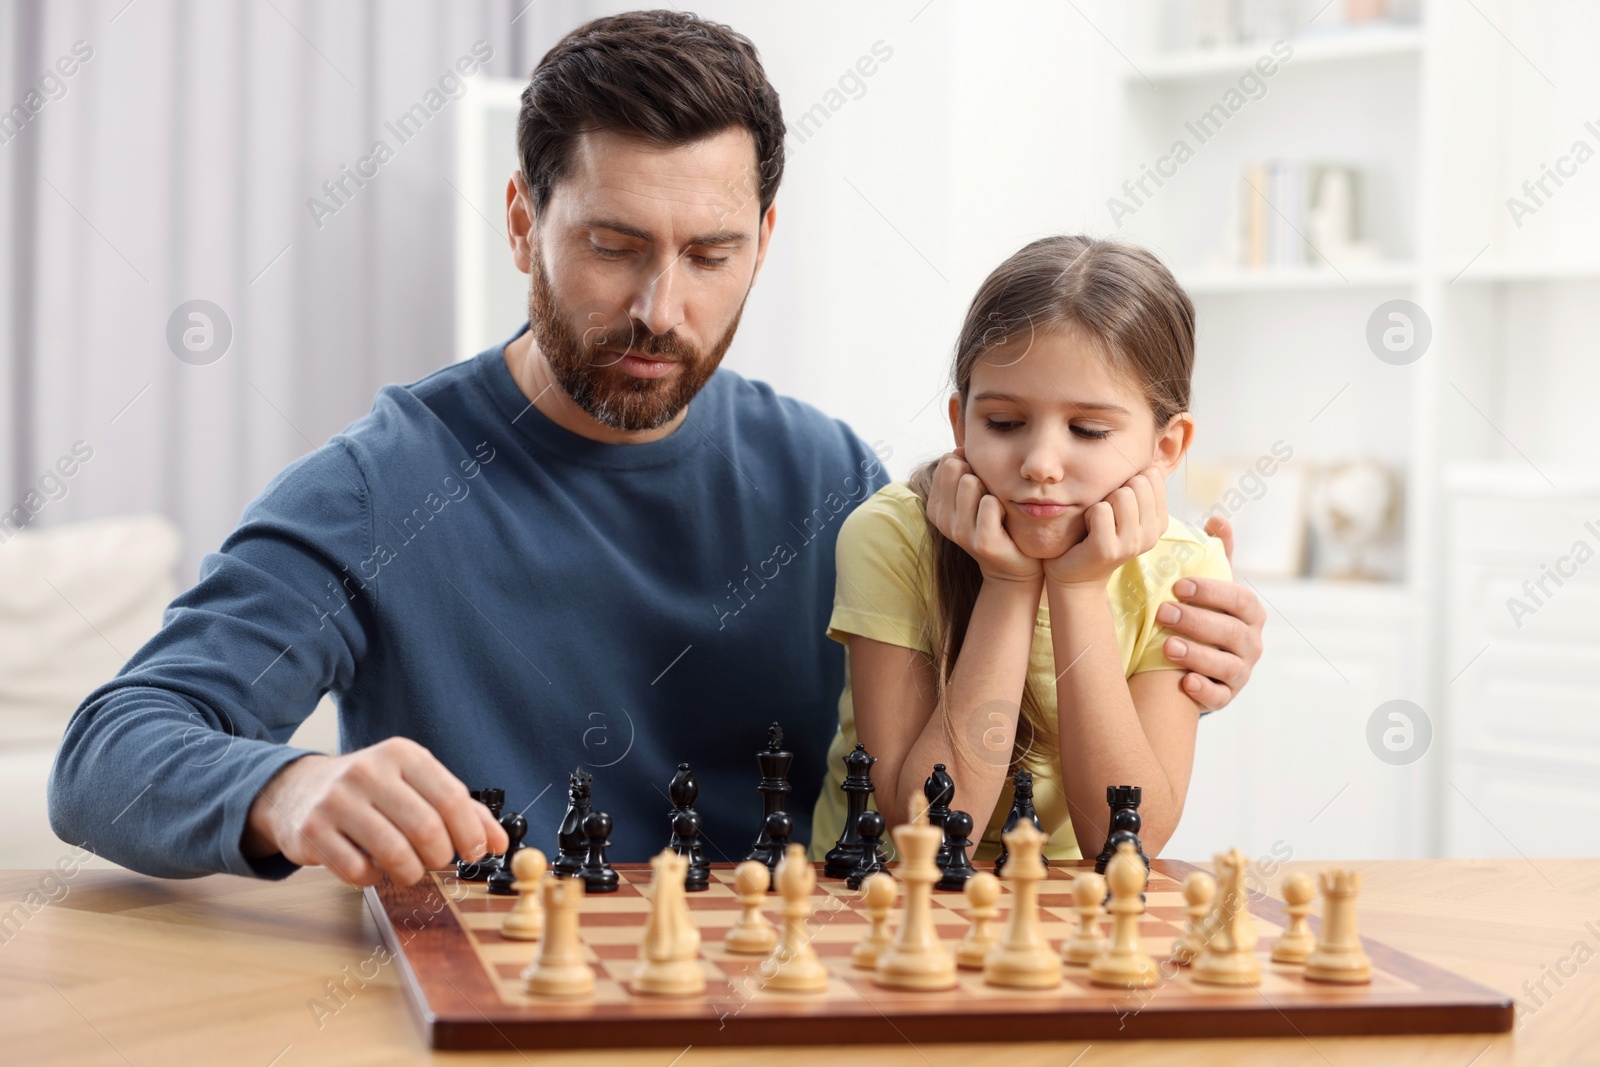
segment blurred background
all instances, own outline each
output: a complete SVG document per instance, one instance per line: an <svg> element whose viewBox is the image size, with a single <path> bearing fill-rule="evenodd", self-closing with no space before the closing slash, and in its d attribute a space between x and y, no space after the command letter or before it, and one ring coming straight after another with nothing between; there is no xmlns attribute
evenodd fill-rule
<svg viewBox="0 0 1600 1067"><path fill-rule="evenodd" d="M943 405L949 354L966 304L989 270L1033 237L1073 230L1144 244L1174 267L1199 309L1195 446L1168 488L1174 511L1195 522L1223 513L1237 530L1236 569L1267 605L1266 654L1242 697L1202 722L1188 809L1167 854L1201 859L1234 843L1258 859L1597 855L1600 846L1600 474L1592 442L1600 369L1591 312L1600 296L1600 7L1577 0L1090 0L987 4L957 0L786 4L708 0L694 9L752 38L785 105L788 161L771 252L725 365L820 407L891 450L894 476L951 445ZM526 279L511 266L502 217L518 94L537 58L572 26L628 5L555 0L452 3L0 0L0 809L0 866L44 867L68 852L44 821L44 778L67 715L135 650L273 474L366 412L376 391L508 339L525 316ZM299 740L333 745L327 702Z"/></svg>

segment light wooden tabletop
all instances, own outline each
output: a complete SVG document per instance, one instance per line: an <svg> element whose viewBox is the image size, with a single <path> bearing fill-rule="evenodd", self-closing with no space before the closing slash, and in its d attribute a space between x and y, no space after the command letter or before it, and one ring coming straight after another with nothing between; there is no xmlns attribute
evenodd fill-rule
<svg viewBox="0 0 1600 1067"><path fill-rule="evenodd" d="M435 1053L423 1046L390 966L332 1015L310 1009L327 984L370 959L380 942L360 893L319 870L302 871L282 883L263 883L225 876L171 883L117 871L80 869L68 880L40 871L0 871L0 1062L24 1064L211 1064L299 1067L308 1064L621 1064L660 1067L758 1063L771 1067L826 1062L871 1062L874 1067L968 1065L1004 1056L1009 1067L1158 1063L1351 1065L1384 1062L1482 1067L1504 1064L1600 1063L1600 864L1600 860L1355 861L1364 881L1360 910L1361 932L1514 997L1519 1002L1517 1028L1503 1035L1020 1044L996 1043L975 1032L972 1045L916 1044L850 1049L664 1049L577 1053ZM1315 870L1331 864L1290 863L1282 870Z"/></svg>

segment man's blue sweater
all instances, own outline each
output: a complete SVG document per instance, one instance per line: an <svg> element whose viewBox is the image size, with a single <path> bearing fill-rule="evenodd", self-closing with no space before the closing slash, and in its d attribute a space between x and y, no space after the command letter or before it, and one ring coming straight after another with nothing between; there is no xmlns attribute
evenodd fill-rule
<svg viewBox="0 0 1600 1067"><path fill-rule="evenodd" d="M423 744L470 787L504 787L508 808L527 811L528 843L553 853L569 772L580 766L593 773L593 807L613 815L612 859L645 860L670 839L668 785L680 761L695 768L708 857L742 860L762 825L756 754L776 720L795 756L790 803L799 842L806 840L843 678L842 650L824 636L833 594L835 534L848 511L889 480L877 456L844 424L724 369L714 375L671 436L648 445L605 445L561 429L534 408L509 375L502 344L405 387L384 387L370 414L277 476L246 510L239 527L202 565L199 583L170 605L161 631L74 713L49 783L52 826L62 838L146 874L184 877L222 871L280 877L294 868L280 856L247 861L239 846L251 802L276 771L306 752L284 744L326 691L335 695L344 752L399 734Z"/></svg>

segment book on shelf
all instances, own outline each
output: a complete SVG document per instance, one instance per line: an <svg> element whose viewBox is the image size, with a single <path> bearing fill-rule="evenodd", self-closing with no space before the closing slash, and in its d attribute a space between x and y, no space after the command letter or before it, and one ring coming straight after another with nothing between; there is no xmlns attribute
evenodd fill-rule
<svg viewBox="0 0 1600 1067"><path fill-rule="evenodd" d="M1336 262L1370 262L1376 258L1374 247L1361 239L1359 212L1360 172L1349 165L1275 160L1251 162L1244 167L1241 186L1239 266L1250 269L1294 268L1322 263L1326 259Z"/></svg>

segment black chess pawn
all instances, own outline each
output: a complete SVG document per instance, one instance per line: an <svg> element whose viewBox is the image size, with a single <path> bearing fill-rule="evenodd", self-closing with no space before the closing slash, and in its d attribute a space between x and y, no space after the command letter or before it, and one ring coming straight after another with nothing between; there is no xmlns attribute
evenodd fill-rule
<svg viewBox="0 0 1600 1067"><path fill-rule="evenodd" d="M673 841L682 841L684 849L678 853L687 857L688 861L685 874L685 889L689 892L707 891L710 886L710 870L700 842L701 820L697 812L689 810L679 812L674 816L673 829Z"/></svg>
<svg viewBox="0 0 1600 1067"><path fill-rule="evenodd" d="M935 764L933 771L924 783L923 792L928 805L927 817L930 824L937 827L943 832L954 796L955 788L953 780L947 772L945 764ZM948 845L942 840L935 858L936 864L942 868L949 862Z"/></svg>
<svg viewBox="0 0 1600 1067"><path fill-rule="evenodd" d="M606 852L610 845L609 837L613 825L611 817L605 812L595 811L586 816L583 822L583 829L587 842L587 853L579 873L587 893L605 893L614 892L618 889L619 879L616 872L607 861Z"/></svg>
<svg viewBox="0 0 1600 1067"><path fill-rule="evenodd" d="M1142 787L1136 786L1120 785L1107 787L1107 802L1111 812L1106 843L1096 858L1095 867L1096 871L1103 874L1109 862L1123 841L1130 841L1148 871L1151 862L1143 850L1138 834L1142 826L1142 817L1137 810L1142 800Z"/></svg>
<svg viewBox="0 0 1600 1067"><path fill-rule="evenodd" d="M769 891L777 891L776 872L778 865L784 857L793 829L793 817L786 812L780 810L769 815L764 823L762 835L768 844L764 856L758 857L767 865L773 876L769 881Z"/></svg>
<svg viewBox="0 0 1600 1067"><path fill-rule="evenodd" d="M1018 770L1013 777L1013 802L1002 829L1002 834L1015 828L1024 818L1042 833L1043 829L1033 802L1033 774L1026 770ZM1008 849L1002 836L1001 850L995 861L994 873L999 877L1008 858ZM1049 863L1047 855L1040 857L1048 869Z"/></svg>
<svg viewBox="0 0 1600 1067"><path fill-rule="evenodd" d="M690 893L709 889L709 864L705 857L700 839L702 820L693 807L699 792L698 782L687 763L680 763L667 790L674 807L670 814L671 836L668 847L677 854L686 857L688 861L685 878L685 887Z"/></svg>
<svg viewBox="0 0 1600 1067"><path fill-rule="evenodd" d="M859 818L857 828L861 843L861 862L845 881L850 889L859 889L861 885L871 874L886 870L887 866L881 851L882 838L887 826L883 815L874 809L867 809Z"/></svg>
<svg viewBox="0 0 1600 1067"><path fill-rule="evenodd" d="M843 830L834 848L825 855L824 875L831 878L847 878L861 861L861 841L857 826L861 815L867 808L870 795L875 791L870 774L876 759L868 754L863 744L857 743L852 751L844 757L846 776L841 786L847 797L847 812Z"/></svg>
<svg viewBox="0 0 1600 1067"><path fill-rule="evenodd" d="M568 805L558 829L557 853L550 865L551 871L557 875L568 876L579 874L583 867L588 843L583 829L584 821L591 811L592 775L580 768L569 774Z"/></svg>
<svg viewBox="0 0 1600 1067"><path fill-rule="evenodd" d="M499 866L499 859L491 853L476 861L469 862L457 859L457 877L464 881L485 881ZM470 798L484 804L489 810L492 816L499 821L504 802L504 790L492 789L470 790Z"/></svg>
<svg viewBox="0 0 1600 1067"><path fill-rule="evenodd" d="M528 827L524 815L518 811L503 815L499 820L508 837L508 846L506 851L500 858L497 866L487 877L487 891L492 894L516 896L513 885L516 880L512 868L512 862L516 852L520 849Z"/></svg>
<svg viewBox="0 0 1600 1067"><path fill-rule="evenodd" d="M764 811L762 828L748 859L761 861L774 870L782 853L782 847L774 849L768 833L767 826L773 814L783 810L786 798L792 787L786 779L794 757L792 753L783 749L783 736L781 726L774 721L769 728L767 747L757 753L757 761L763 777L757 787L763 798Z"/></svg>
<svg viewBox="0 0 1600 1067"><path fill-rule="evenodd" d="M971 815L963 811L956 810L949 812L944 821L944 840L947 858L942 867L942 876L935 887L941 890L962 891L966 883L976 872L967 855L967 849L973 845L970 837L974 824Z"/></svg>

